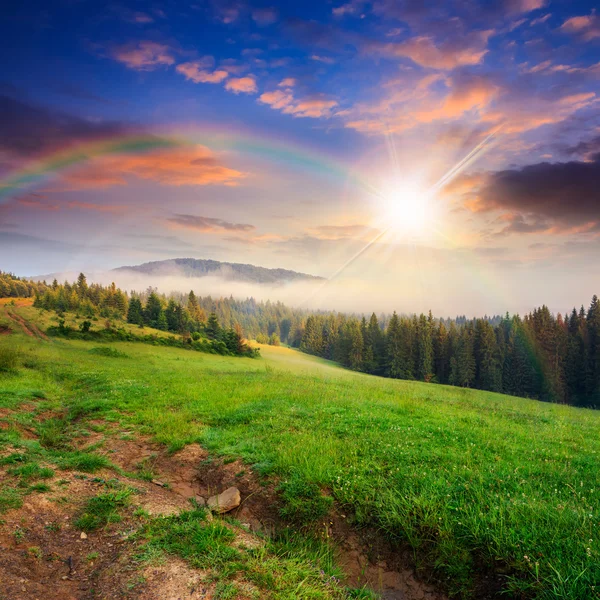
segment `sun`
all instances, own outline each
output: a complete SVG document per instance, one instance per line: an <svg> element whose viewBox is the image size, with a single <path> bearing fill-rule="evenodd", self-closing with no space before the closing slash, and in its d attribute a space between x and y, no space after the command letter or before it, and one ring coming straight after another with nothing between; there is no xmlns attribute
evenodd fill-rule
<svg viewBox="0 0 600 600"><path fill-rule="evenodd" d="M416 180L397 178L385 184L381 191L380 198L380 209L387 225L393 229L415 233L423 231L426 227L431 218L430 194L428 190Z"/></svg>

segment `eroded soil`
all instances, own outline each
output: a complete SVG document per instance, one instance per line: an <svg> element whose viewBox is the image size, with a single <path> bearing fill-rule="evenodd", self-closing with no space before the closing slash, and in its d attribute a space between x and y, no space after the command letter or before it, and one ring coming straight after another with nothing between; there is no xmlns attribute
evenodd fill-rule
<svg viewBox="0 0 600 600"><path fill-rule="evenodd" d="M243 526L229 525L235 532L237 541L247 547L264 543L261 536L270 533L279 526L276 491L272 485L266 485L239 461L228 462L212 457L198 445L192 444L173 454L148 439L130 432L119 431L114 425L97 421L92 431L74 442L81 449L93 447L121 470L106 469L92 475L57 470L55 476L46 482L51 490L26 496L22 507L5 512L0 529L0 599L29 600L147 599L154 600L212 599L215 590L203 571L194 569L178 558L169 558L162 564L149 566L134 560L140 544L131 535L140 527L134 512L140 508L152 515L167 515L190 509L194 498L200 501L231 486L239 487L243 503L231 513ZM387 599L406 600L444 600L444 596L416 578L413 570L409 568L410 557L364 535L359 535L348 526L344 515L334 513L326 525L327 535L337 544L339 563L347 574L347 584L358 587L366 584ZM87 500L103 491L107 481L136 489L131 503L121 521L84 535L74 524ZM6 467L0 467L0 491L7 480ZM4 408L0 414L0 429L12 412ZM34 437L34 431L23 431L28 438ZM38 420L53 416L40 413ZM32 409L32 404L19 410Z"/></svg>

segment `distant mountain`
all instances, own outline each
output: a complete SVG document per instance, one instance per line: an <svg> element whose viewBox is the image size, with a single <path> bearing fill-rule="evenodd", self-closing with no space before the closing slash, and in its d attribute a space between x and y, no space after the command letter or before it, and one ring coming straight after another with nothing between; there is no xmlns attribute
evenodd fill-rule
<svg viewBox="0 0 600 600"><path fill-rule="evenodd" d="M214 260L210 260L187 258L179 258L166 260L149 262L135 266L125 266L113 269L113 272L130 272L156 276L175 276L194 277L217 276L232 281L238 281L265 284L281 284L289 282L306 281L319 281L325 278L284 269L272 269L246 264L222 262Z"/></svg>

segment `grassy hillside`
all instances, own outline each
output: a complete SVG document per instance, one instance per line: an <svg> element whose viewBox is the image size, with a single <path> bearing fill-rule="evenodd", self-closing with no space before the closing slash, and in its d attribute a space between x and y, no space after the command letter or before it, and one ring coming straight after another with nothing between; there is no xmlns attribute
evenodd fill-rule
<svg viewBox="0 0 600 600"><path fill-rule="evenodd" d="M313 483L348 512L354 526L375 526L389 537L412 545L418 564L435 573L451 593L466 597L474 590L478 573L493 571L509 596L551 599L600 598L600 550L598 539L600 476L600 413L460 388L383 379L340 370L334 364L284 348L262 347L259 360L214 356L140 344L110 343L116 353L91 351L98 344L63 340L48 342L18 333L0 336L0 348L19 346L19 369L0 378L0 402L12 406L34 389L42 392L49 407L67 406L93 412L94 418L116 419L125 427L148 433L174 450L196 441L213 453L243 460L260 473L281 478L283 510L290 522L302 524L324 515L329 499L314 491ZM31 321L37 318L32 307L13 308Z"/></svg>

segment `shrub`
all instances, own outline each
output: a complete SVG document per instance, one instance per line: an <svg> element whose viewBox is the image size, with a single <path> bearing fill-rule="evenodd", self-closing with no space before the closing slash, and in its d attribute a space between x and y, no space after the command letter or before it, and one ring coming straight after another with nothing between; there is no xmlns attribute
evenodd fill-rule
<svg viewBox="0 0 600 600"><path fill-rule="evenodd" d="M10 372L16 370L19 363L19 359L20 353L16 347L10 346L2 346L0 349L0 372Z"/></svg>

